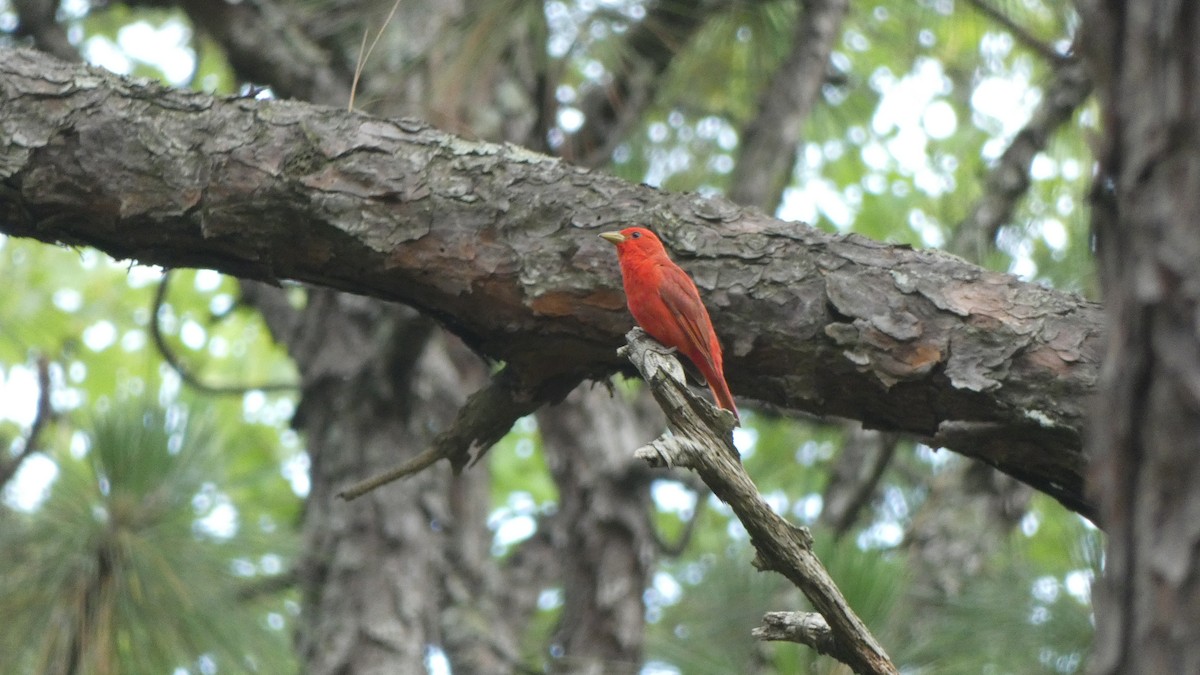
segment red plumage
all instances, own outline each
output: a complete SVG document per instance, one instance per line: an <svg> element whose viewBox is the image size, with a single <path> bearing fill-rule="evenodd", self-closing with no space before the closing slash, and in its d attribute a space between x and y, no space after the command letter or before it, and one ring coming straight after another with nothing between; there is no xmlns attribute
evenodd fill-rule
<svg viewBox="0 0 1200 675"><path fill-rule="evenodd" d="M632 227L619 231L599 235L616 246L629 310L638 324L659 342L684 354L696 367L706 379L719 407L729 410L738 418L738 412L723 373L722 352L709 315L691 278L669 258L661 242L654 233L643 227Z"/></svg>

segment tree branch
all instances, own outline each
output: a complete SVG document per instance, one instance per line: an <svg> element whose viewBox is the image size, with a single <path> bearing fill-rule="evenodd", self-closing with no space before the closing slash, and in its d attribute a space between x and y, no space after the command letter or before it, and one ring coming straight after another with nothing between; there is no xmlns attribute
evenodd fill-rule
<svg viewBox="0 0 1200 675"><path fill-rule="evenodd" d="M299 575L295 569L290 569L274 575L257 577L236 588L233 596L240 602L250 602L296 588L299 582Z"/></svg>
<svg viewBox="0 0 1200 675"><path fill-rule="evenodd" d="M692 38L709 14L723 2L695 2L688 0L659 0L648 5L646 17L627 32L610 80L584 91L579 107L586 121L578 131L565 137L560 155L572 162L585 166L597 166L607 162L612 151L651 104L660 78L681 48Z"/></svg>
<svg viewBox="0 0 1200 675"><path fill-rule="evenodd" d="M820 515L820 523L829 527L836 537L841 537L849 531L864 506L871 500L879 481L895 453L898 439L896 435L865 429L858 423L846 422L841 425L843 433L843 440L839 455L831 470L828 482L823 493L823 508Z"/></svg>
<svg viewBox="0 0 1200 675"><path fill-rule="evenodd" d="M757 115L743 132L728 197L736 203L757 207L769 213L775 211L790 180L802 137L803 126L818 98L825 78L830 55L840 34L840 26L849 8L849 0L805 0L803 10L798 18L791 51L763 92Z"/></svg>
<svg viewBox="0 0 1200 675"><path fill-rule="evenodd" d="M999 24L1013 36L1016 40L1052 63L1062 62L1066 57L1044 41L1034 36L1033 34L987 0L968 0L969 4L974 7L981 13Z"/></svg>
<svg viewBox="0 0 1200 675"><path fill-rule="evenodd" d="M71 44L64 26L57 19L57 13L60 5L59 0L13 0L12 5L18 15L18 24L15 33L19 36L32 36L34 45L39 49L66 61L81 62L82 58L75 46Z"/></svg>
<svg viewBox="0 0 1200 675"><path fill-rule="evenodd" d="M170 368L177 374L184 383L203 393L213 395L242 395L250 391L276 392L281 391L297 391L298 384L290 382L270 382L257 385L216 385L206 382L189 370L169 346L161 329L161 320L159 314L165 301L172 271L166 270L156 290L152 303L150 318L150 332L157 351Z"/></svg>
<svg viewBox="0 0 1200 675"><path fill-rule="evenodd" d="M1045 149L1051 136L1059 127L1068 122L1093 89L1086 65L1081 58L1056 59L1057 67L1039 105L1024 128L1020 130L984 180L984 192L969 214L955 229L946 249L972 259L981 260L991 248L1001 227L1009 222L1018 203L1030 186L1030 167L1035 156Z"/></svg>
<svg viewBox="0 0 1200 675"><path fill-rule="evenodd" d="M0 185L0 232L45 241L92 245L114 256L174 267L195 266L266 281L293 279L408 304L442 322L479 353L515 365L529 383L605 376L627 366L612 353L629 324L613 255L592 235L601 228L651 221L702 289L727 349L727 377L734 392L786 408L861 420L870 427L903 432L984 460L1089 515L1092 507L1083 494L1082 426L1096 378L1103 332L1099 305L970 265L955 256L880 244L855 235L836 236L739 208L724 200L661 192L583 170L512 146L465 141L410 120L387 120L299 103L217 99L60 62L29 50L0 50Z"/></svg>
<svg viewBox="0 0 1200 675"><path fill-rule="evenodd" d="M694 470L717 497L729 505L749 534L757 553L754 564L760 569L778 572L800 588L829 624L838 657L858 673L894 673L898 672L878 642L850 607L812 550L812 538L807 528L793 525L773 511L761 496L743 467L732 440L733 414L716 408L688 389L679 361L638 327L627 333L628 346L620 350L639 370L668 418L670 431L646 446L635 451L635 456L654 466L678 466Z"/></svg>
<svg viewBox="0 0 1200 675"><path fill-rule="evenodd" d="M49 360L43 356L39 356L36 361L39 388L37 405L34 418L29 432L24 441L22 449L17 455L7 462L0 464L0 492L16 474L22 464L30 455L39 450L39 439L44 429L53 417L54 413L51 403L51 385L49 367Z"/></svg>
<svg viewBox="0 0 1200 675"><path fill-rule="evenodd" d="M474 464L499 440L504 436L518 419L535 411L544 403L562 398L574 387L577 381L553 383L537 392L531 392L518 382L511 369L507 367L494 376L486 386L471 396L448 429L437 436L430 447L415 457L382 474L363 481L340 492L338 496L348 501L355 499L373 490L421 471L442 459L448 459L456 472Z"/></svg>
<svg viewBox="0 0 1200 675"><path fill-rule="evenodd" d="M673 542L666 540L661 532L657 530L654 521L654 513L648 510L645 515L647 525L653 534L657 550L662 555L669 558L676 558L682 555L691 543L696 527L703 515L707 497L709 493L707 486L687 486L686 482L680 481L686 487L692 487L695 493L695 504L689 517L684 521L682 530Z"/></svg>

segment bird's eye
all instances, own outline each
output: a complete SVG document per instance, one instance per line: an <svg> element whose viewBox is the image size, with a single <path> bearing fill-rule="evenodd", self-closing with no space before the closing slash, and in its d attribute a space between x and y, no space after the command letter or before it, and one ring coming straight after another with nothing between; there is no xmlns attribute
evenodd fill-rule
<svg viewBox="0 0 1200 675"><path fill-rule="evenodd" d="M640 238L641 234L642 233L634 231L631 235L632 238Z"/></svg>

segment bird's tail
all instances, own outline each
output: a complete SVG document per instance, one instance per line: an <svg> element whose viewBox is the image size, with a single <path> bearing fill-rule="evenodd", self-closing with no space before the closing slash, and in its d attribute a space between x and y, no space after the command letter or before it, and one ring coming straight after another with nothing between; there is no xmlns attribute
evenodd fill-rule
<svg viewBox="0 0 1200 675"><path fill-rule="evenodd" d="M718 373L716 377L708 377L710 389L717 403L718 407L728 410L734 414L736 420L740 423L740 416L732 395L723 376Z"/></svg>

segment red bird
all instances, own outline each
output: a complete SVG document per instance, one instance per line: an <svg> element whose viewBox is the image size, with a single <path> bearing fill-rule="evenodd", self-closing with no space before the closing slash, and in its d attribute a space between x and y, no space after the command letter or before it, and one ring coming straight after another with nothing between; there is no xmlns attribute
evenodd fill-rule
<svg viewBox="0 0 1200 675"><path fill-rule="evenodd" d="M654 233L643 227L632 227L616 232L608 232L598 235L616 246L629 310L638 324L657 341L684 354L699 370L706 379L719 407L730 411L740 420L736 406L723 374L722 352L708 313L691 278L669 258L663 245Z"/></svg>

